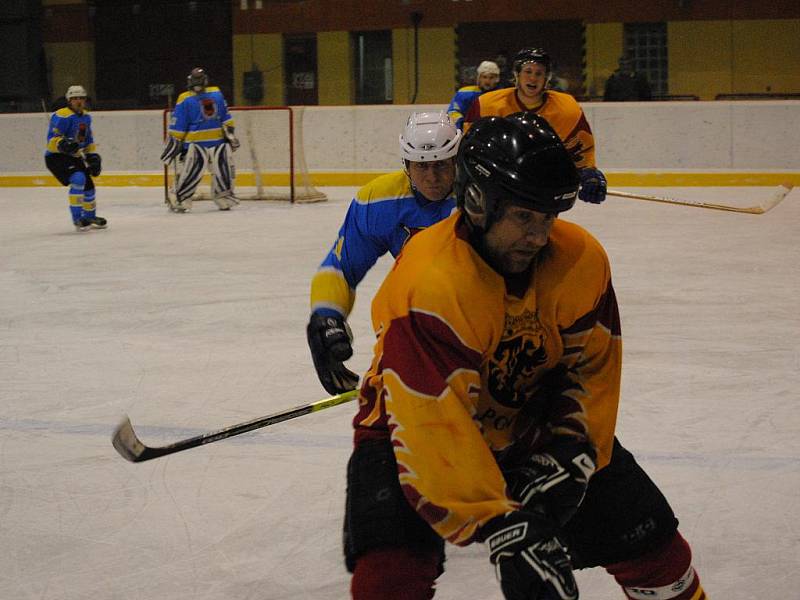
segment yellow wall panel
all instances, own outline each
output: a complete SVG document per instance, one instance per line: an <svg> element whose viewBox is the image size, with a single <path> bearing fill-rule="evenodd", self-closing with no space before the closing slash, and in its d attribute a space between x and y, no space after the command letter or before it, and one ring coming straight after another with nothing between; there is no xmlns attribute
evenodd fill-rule
<svg viewBox="0 0 800 600"><path fill-rule="evenodd" d="M352 63L353 52L349 32L343 31L335 32L321 32L317 34L318 77L319 83L319 105L348 105L354 102L354 87Z"/></svg>
<svg viewBox="0 0 800 600"><path fill-rule="evenodd" d="M732 53L731 48L732 30L730 21L679 21L668 23L667 33L669 82L668 83L669 95L697 95L703 100L713 100L718 93L732 93Z"/></svg>
<svg viewBox="0 0 800 600"><path fill-rule="evenodd" d="M85 42L61 42L45 43L44 45L51 77L53 95L57 98L64 95L68 87L72 85L82 85L87 91L90 96L95 96L95 67L94 42Z"/></svg>
<svg viewBox="0 0 800 600"><path fill-rule="evenodd" d="M281 34L233 35L234 98L234 105L247 105L243 95L243 86L244 72L257 69L263 72L264 92L264 97L260 104L265 105L285 105L284 86L283 43Z"/></svg>
<svg viewBox="0 0 800 600"><path fill-rule="evenodd" d="M420 28L418 38L418 57L419 61L417 94L415 102L419 104L448 104L455 90L454 69L456 54L454 28ZM392 31L394 104L412 104L415 87L414 52L414 31L410 29L396 29Z"/></svg>
<svg viewBox="0 0 800 600"><path fill-rule="evenodd" d="M586 79L587 95L592 96L602 96L604 91L605 83L608 78L618 66L618 60L623 50L623 25L619 23L598 23L586 25Z"/></svg>
<svg viewBox="0 0 800 600"><path fill-rule="evenodd" d="M787 93L800 91L800 32L800 19L785 19L782 20L733 21L733 80L732 85L734 93Z"/></svg>

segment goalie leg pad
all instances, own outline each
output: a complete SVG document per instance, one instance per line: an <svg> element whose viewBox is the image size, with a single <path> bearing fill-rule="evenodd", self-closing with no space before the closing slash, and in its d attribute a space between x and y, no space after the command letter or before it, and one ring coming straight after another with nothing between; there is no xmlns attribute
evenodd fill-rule
<svg viewBox="0 0 800 600"><path fill-rule="evenodd" d="M575 568L586 568L636 559L666 544L676 534L678 522L668 502L658 487L638 464L632 454L623 447L615 437L610 464L595 473L589 481L585 497L575 514L565 525L563 531Z"/></svg>
<svg viewBox="0 0 800 600"><path fill-rule="evenodd" d="M443 573L444 553L444 540L416 512L407 501L399 483L397 466L390 440L367 440L360 443L354 451L348 464L344 535L344 549L346 566L352 574L359 556L379 548L409 548L422 554L431 554L438 557L438 574Z"/></svg>
<svg viewBox="0 0 800 600"><path fill-rule="evenodd" d="M209 157L206 149L196 144L190 144L183 162L182 169L178 177L176 184L175 193L179 204L193 196L202 179L202 176L208 163Z"/></svg>
<svg viewBox="0 0 800 600"><path fill-rule="evenodd" d="M228 145L223 143L210 150L210 167L212 175L212 196L214 201L221 210L227 210L238 203L233 196L233 182L235 175L235 171Z"/></svg>

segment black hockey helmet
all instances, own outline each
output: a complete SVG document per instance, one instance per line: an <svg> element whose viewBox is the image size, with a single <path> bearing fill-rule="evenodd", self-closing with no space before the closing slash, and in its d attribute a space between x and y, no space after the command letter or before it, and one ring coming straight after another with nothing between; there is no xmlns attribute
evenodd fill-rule
<svg viewBox="0 0 800 600"><path fill-rule="evenodd" d="M187 77L187 88L192 91L199 92L207 86L209 81L208 76L204 69L200 67L194 67Z"/></svg>
<svg viewBox="0 0 800 600"><path fill-rule="evenodd" d="M546 213L559 213L571 209L576 199L580 180L577 168L558 136L544 118L532 112L521 112L505 117L487 117L476 121L462 140L457 156L457 169L454 185L458 206L471 216L486 215L486 228L494 221L501 201L511 201L536 211Z"/></svg>
<svg viewBox="0 0 800 600"><path fill-rule="evenodd" d="M519 73L525 63L532 62L541 64L545 67L546 75L549 78L551 74L551 59L548 53L541 49L527 47L518 51L513 60L513 73Z"/></svg>

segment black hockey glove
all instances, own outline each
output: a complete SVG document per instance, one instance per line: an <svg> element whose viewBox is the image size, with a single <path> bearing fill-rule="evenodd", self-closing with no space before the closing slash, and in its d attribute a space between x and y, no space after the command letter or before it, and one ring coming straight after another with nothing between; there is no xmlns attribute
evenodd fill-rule
<svg viewBox="0 0 800 600"><path fill-rule="evenodd" d="M548 516L561 526L573 516L584 497L589 480L596 467L596 454L588 442L567 440L555 442L546 448L543 452L532 455L526 462L519 466L503 470L509 496L522 504L524 509L529 510L534 507L543 506Z"/></svg>
<svg viewBox="0 0 800 600"><path fill-rule="evenodd" d="M72 155L79 149L79 142L71 138L63 137L58 141L57 146L58 151L65 154Z"/></svg>
<svg viewBox="0 0 800 600"><path fill-rule="evenodd" d="M352 356L352 335L349 327L343 318L339 317L323 316L317 313L312 313L307 329L307 335L309 346L316 371L323 386L330 394L336 395L355 389L358 384L358 375L345 368L343 362Z"/></svg>
<svg viewBox="0 0 800 600"><path fill-rule="evenodd" d="M491 562L495 567L495 572L506 600L578 600L578 589L572 573L572 566L566 549L555 536L554 527L548 519L531 512L516 511L490 520L479 532L489 549Z"/></svg>
<svg viewBox="0 0 800 600"><path fill-rule="evenodd" d="M581 182L578 197L585 202L600 204L606 199L607 183L605 176L599 169L588 167L580 169L579 173Z"/></svg>
<svg viewBox="0 0 800 600"><path fill-rule="evenodd" d="M89 153L85 155L85 160L89 174L93 177L96 177L100 175L102 169L101 164L101 158L99 154L95 153Z"/></svg>

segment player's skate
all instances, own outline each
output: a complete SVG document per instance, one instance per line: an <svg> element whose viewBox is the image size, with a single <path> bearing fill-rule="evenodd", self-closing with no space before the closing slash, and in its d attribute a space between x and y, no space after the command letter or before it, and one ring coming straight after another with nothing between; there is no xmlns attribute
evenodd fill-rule
<svg viewBox="0 0 800 600"><path fill-rule="evenodd" d="M216 196L213 199L214 202L221 211L227 211L240 203L239 199L234 196L232 192L227 192L227 193Z"/></svg>
<svg viewBox="0 0 800 600"><path fill-rule="evenodd" d="M108 227L107 219L101 217L95 216L84 220L89 222L91 229L104 229Z"/></svg>
<svg viewBox="0 0 800 600"><path fill-rule="evenodd" d="M172 212L181 213L185 213L190 211L192 207L192 202L191 198L181 200L173 199L171 196L169 199L169 207Z"/></svg>
<svg viewBox="0 0 800 600"><path fill-rule="evenodd" d="M83 218L73 221L76 231L83 232L90 230L92 226L91 220Z"/></svg>

